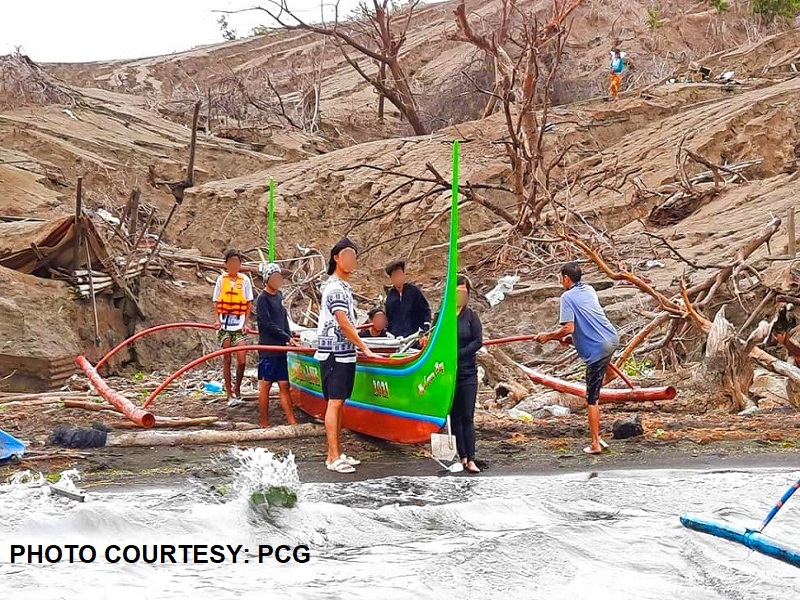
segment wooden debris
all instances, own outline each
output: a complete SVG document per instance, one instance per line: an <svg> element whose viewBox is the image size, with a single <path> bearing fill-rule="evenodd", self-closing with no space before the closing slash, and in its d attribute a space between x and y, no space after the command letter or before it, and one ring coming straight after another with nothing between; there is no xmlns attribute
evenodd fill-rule
<svg viewBox="0 0 800 600"><path fill-rule="evenodd" d="M247 431L217 431L205 430L189 432L166 432L146 431L122 434L109 434L106 445L126 447L131 446L165 446L188 445L223 444L233 444L245 442L291 439L307 437L325 436L324 426L309 423L294 426L286 425Z"/></svg>
<svg viewBox="0 0 800 600"><path fill-rule="evenodd" d="M189 427L209 425L219 420L218 416L208 416L204 417L189 418L181 417L157 417L154 427L159 428L182 427ZM114 421L108 424L115 429L141 429L142 427L130 421Z"/></svg>

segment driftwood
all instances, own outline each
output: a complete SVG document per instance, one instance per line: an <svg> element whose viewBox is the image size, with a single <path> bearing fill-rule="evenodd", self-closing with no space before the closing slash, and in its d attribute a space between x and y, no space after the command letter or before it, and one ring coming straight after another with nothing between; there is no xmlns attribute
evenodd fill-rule
<svg viewBox="0 0 800 600"><path fill-rule="evenodd" d="M188 445L223 444L233 444L245 442L291 439L306 437L325 436L324 426L309 423L293 426L285 425L264 429L258 429L247 431L200 431L173 433L148 431L120 434L109 434L106 445L126 447L131 446L165 446Z"/></svg>
<svg viewBox="0 0 800 600"><path fill-rule="evenodd" d="M484 379L493 387L502 383L509 389L512 387L516 390L515 394L521 394L526 395L532 392L534 388L528 378L524 376L516 366L515 361L501 348L495 346L485 352L478 352L476 356L478 364L484 369Z"/></svg>
<svg viewBox="0 0 800 600"><path fill-rule="evenodd" d="M7 392L0 392L0 404L2 404L14 401L25 401L52 398L56 400L63 398L77 398L81 397L86 398L90 397L88 392L62 392L23 393Z"/></svg>
<svg viewBox="0 0 800 600"><path fill-rule="evenodd" d="M769 324L764 320L744 343L738 338L735 327L725 316L724 305L717 313L708 332L703 364L697 379L705 385L712 385L723 390L730 401L730 412L739 412L753 405L749 393L754 377L754 369L748 353L769 335Z"/></svg>
<svg viewBox="0 0 800 600"><path fill-rule="evenodd" d="M100 403L82 401L76 400L66 399L62 402L65 408L72 408L93 411L110 411L120 413L113 405L104 402Z"/></svg>
<svg viewBox="0 0 800 600"><path fill-rule="evenodd" d="M219 417L213 416L208 416L204 417L189 418L179 417L157 417L154 427L158 428L187 427L209 425L219 420ZM108 424L115 429L136 429L143 428L139 425L129 421L114 421Z"/></svg>

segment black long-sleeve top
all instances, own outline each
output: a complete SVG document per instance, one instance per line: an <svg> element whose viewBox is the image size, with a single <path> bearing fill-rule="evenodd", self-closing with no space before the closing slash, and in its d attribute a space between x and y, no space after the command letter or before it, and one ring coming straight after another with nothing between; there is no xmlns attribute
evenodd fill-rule
<svg viewBox="0 0 800 600"><path fill-rule="evenodd" d="M259 294L256 303L256 311L260 345L285 346L292 337L287 312L283 304L283 297L280 291L272 295L265 290ZM259 357L264 358L285 355L285 353L275 352L259 351Z"/></svg>
<svg viewBox="0 0 800 600"><path fill-rule="evenodd" d="M470 307L464 307L459 314L457 319L458 333L458 353L457 382L463 382L477 377L477 363L476 354L483 345L482 326L479 316Z"/></svg>
<svg viewBox="0 0 800 600"><path fill-rule="evenodd" d="M431 311L429 303L420 289L413 284L407 283L403 286L402 295L394 286L388 291L385 305L388 322L388 331L397 337L405 337L415 333L421 329L425 330L431 324Z"/></svg>

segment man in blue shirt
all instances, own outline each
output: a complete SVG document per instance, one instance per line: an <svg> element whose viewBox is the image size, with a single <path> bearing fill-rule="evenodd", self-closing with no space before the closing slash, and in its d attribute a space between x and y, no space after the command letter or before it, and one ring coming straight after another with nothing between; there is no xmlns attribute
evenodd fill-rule
<svg viewBox="0 0 800 600"><path fill-rule="evenodd" d="M575 263L566 263L561 270L561 283L566 290L560 299L560 319L561 327L556 331L537 335L534 340L541 342L557 340L567 344L569 335L580 357L586 364L586 397L588 405L588 419L591 438L591 445L583 450L588 454L600 454L602 450L599 434L600 413L598 403L601 388L613 353L619 345L619 338L617 332L604 313L594 289L581 281L582 275L580 267Z"/></svg>

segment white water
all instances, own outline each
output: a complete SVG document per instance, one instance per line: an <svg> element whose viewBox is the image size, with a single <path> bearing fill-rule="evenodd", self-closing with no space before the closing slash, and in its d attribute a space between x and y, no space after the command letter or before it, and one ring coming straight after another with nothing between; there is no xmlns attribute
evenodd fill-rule
<svg viewBox="0 0 800 600"><path fill-rule="evenodd" d="M756 526L797 474L771 471L701 473L682 471L610 472L590 479L586 474L544 477L495 477L391 478L361 482L299 485L293 459L281 463L262 449L236 453L238 464L229 493L221 499L194 484L171 488L89 493L85 504L50 495L37 480L0 485L0 598L70 598L222 599L227 598L391 599L398 598L531 598L551 600L664 600L786 600L800 597L800 571L736 545L681 528L678 518L684 512L708 513L742 525ZM241 544L252 551L250 564L108 564L100 555L94 564L10 564L10 544L72 544L92 544L100 551L110 544ZM249 492L273 484L299 490L300 500L293 509L273 509L267 519L255 514L248 504ZM306 564L255 563L257 544L308 544L312 559ZM774 538L800 547L800 500L792 498L766 532Z"/></svg>

